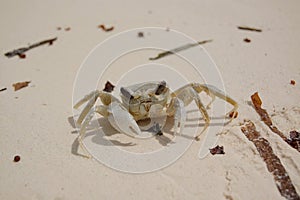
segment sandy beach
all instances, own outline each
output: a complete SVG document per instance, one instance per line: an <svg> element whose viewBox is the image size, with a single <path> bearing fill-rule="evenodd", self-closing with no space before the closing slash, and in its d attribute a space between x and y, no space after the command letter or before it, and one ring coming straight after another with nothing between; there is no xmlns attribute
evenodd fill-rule
<svg viewBox="0 0 300 200"><path fill-rule="evenodd" d="M300 153L272 131L261 119L251 102L251 95L258 91L262 101L262 106L269 114L273 124L289 139L291 130L300 132L300 43L298 39L300 32L300 2L295 0L285 1L240 1L230 0L222 1L194 0L180 1L107 1L30 1L4 1L0 3L1 28L0 85L0 199L51 199L55 200L72 199L222 199L230 200L249 199L298 199L284 197L277 188L278 184L255 146L241 131L245 120L251 120L262 137L267 140L286 171L296 192L300 195ZM204 62L201 83L205 80L223 90L239 104L238 117L225 125L220 123L224 101L216 100L213 111L208 111L212 118L209 130L201 134L200 141L194 141L193 135L204 127L204 121L191 120L201 116L200 112L193 112L195 105L186 108L188 120L183 130L183 137L179 136L172 143L172 120L167 119L166 132L162 137L156 136L146 140L141 140L121 134L110 126L107 120L97 114L91 124L98 122L104 136L100 137L98 131L88 132L85 144L94 158L88 159L76 154L78 130L75 126L73 117L77 118L82 108L76 111L72 107L82 94L88 94L92 88L102 90L105 82L109 79L117 86L113 94L118 94L120 86L131 83L150 80L154 78L167 80L172 89L176 89L184 83L198 80L190 65L175 55L169 55L156 61L148 60L163 51L159 49L146 49L121 55L113 62L109 58L109 52L116 53L134 44L145 45L149 41L158 41L154 46L162 44L171 49L187 43L184 36L173 42L171 36L179 31L195 41L213 40L210 42L181 52L183 56L193 55L196 48L203 48L198 58ZM158 157L150 158L143 157L145 166L126 161L127 157L120 157L120 163L112 163L118 159L111 154L111 149L120 149L136 154L160 150ZM56 37L56 41L32 48L25 52L9 58L3 54L32 44ZM100 71L104 69L102 63L107 59L111 64L102 75L89 70L90 77L80 79L85 67L93 65ZM206 76L205 66L215 66L217 79L211 79ZM225 154L211 155L208 150L216 145L223 146ZM116 38L125 32L125 39L132 30L135 34L132 40L126 39L120 44ZM14 91L13 83L30 81L27 87ZM115 42L104 54L97 53L97 48L106 45ZM109 164L99 162L97 156L105 151ZM149 27L158 28L166 39L154 40L159 34ZM237 26L257 28L262 31L241 30ZM205 150L206 156L200 159L199 152L201 148ZM213 141L206 148L208 135L212 135ZM169 157L168 150L178 153L174 157ZM208 96L201 95L206 105ZM82 85L98 81L90 87ZM108 145L104 139L112 140ZM152 75L151 69L158 73ZM132 173L138 169L140 173Z"/></svg>

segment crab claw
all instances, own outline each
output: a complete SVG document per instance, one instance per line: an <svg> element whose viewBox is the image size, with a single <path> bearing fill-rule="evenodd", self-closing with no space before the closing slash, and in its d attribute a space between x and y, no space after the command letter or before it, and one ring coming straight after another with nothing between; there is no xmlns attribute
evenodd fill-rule
<svg viewBox="0 0 300 200"><path fill-rule="evenodd" d="M117 130L122 133L124 133L132 137L135 137L141 135L141 131L139 127L131 114L126 110L124 106L117 102L112 102L109 106L108 110L109 114L108 119L111 125Z"/></svg>

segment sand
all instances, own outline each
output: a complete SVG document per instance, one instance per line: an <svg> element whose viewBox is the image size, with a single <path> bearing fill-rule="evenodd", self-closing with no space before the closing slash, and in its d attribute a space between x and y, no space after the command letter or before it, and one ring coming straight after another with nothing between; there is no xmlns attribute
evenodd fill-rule
<svg viewBox="0 0 300 200"><path fill-rule="evenodd" d="M252 94L258 91L263 101L263 107L267 109L277 127L287 135L292 130L300 130L300 58L298 54L300 47L298 38L300 30L299 2L295 0L287 2L279 1L236 1L232 0L220 1L132 1L127 2L117 1L32 1L13 1L1 2L1 24L0 89L8 88L0 93L0 199L184 199L284 199L277 189L273 178L254 146L241 132L240 125L244 119L252 120L264 138L268 139L274 151L286 169L296 189L300 194L300 154L285 143L265 126L249 102ZM86 159L73 153L78 134L73 124L73 88L78 70L90 51L98 44L113 35L128 30L143 27L160 27L180 31L197 40L213 39L213 42L203 45L218 67L227 93L239 103L239 117L220 130L216 144L224 147L225 155L208 155L202 159L198 158L199 149L207 134L202 134L199 142L193 142L178 160L172 164L153 172L137 174L126 173L110 168L94 159ZM8 51L54 37L59 37L51 46L41 46L26 52L26 60L15 57L7 59L3 54ZM123 62L126 67L138 63L145 58L155 55L156 51L147 51L133 55ZM128 137L118 134L110 136L117 141L125 143L136 142ZM248 26L263 29L262 33L238 30L236 26ZM12 84L23 81L31 81L27 87L15 92ZM152 138L152 142L142 141L146 150L153 150L160 145ZM175 56L169 56L160 60L170 64L178 64ZM96 27L101 24L114 27L114 31L106 32ZM138 152L142 149L128 146L127 150ZM117 76L119 72L116 67L111 76ZM19 162L13 161L16 154L21 158ZM244 42L244 38L249 38L251 43ZM295 85L290 84L290 80L295 80ZM152 37L146 33L143 37Z"/></svg>

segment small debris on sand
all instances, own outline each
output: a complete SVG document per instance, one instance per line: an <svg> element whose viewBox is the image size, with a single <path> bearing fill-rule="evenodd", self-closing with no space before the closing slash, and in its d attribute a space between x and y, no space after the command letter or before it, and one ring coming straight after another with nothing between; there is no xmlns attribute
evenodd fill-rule
<svg viewBox="0 0 300 200"><path fill-rule="evenodd" d="M248 38L245 38L243 41L247 43L250 43L252 41Z"/></svg>
<svg viewBox="0 0 300 200"><path fill-rule="evenodd" d="M17 91L23 88L28 86L31 81L27 81L23 82L18 82L13 84L12 86L14 87L14 91Z"/></svg>
<svg viewBox="0 0 300 200"><path fill-rule="evenodd" d="M19 162L21 158L19 155L15 155L17 156L14 156L14 162Z"/></svg>
<svg viewBox="0 0 300 200"><path fill-rule="evenodd" d="M114 30L114 26L112 26L108 28L103 24L102 24L97 27L103 30L103 31L108 32Z"/></svg>
<svg viewBox="0 0 300 200"><path fill-rule="evenodd" d="M224 149L224 147L222 146L217 145L217 146L211 149L209 149L211 154L213 155L218 154L225 154Z"/></svg>
<svg viewBox="0 0 300 200"><path fill-rule="evenodd" d="M140 38L144 37L144 33L142 32L138 32L138 37Z"/></svg>
<svg viewBox="0 0 300 200"><path fill-rule="evenodd" d="M109 92L112 92L115 86L111 83L108 81L107 81L105 85L105 89L104 87L103 91L111 93Z"/></svg>
<svg viewBox="0 0 300 200"><path fill-rule="evenodd" d="M295 80L291 80L290 83L291 85L295 85L296 84Z"/></svg>
<svg viewBox="0 0 300 200"><path fill-rule="evenodd" d="M287 143L291 145L289 146L291 146L296 149L300 152L300 133L294 130L292 131L290 131L290 138L287 139Z"/></svg>

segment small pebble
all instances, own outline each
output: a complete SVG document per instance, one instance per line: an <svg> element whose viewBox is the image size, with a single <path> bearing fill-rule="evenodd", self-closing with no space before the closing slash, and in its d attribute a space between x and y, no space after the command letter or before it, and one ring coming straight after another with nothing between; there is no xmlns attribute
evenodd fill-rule
<svg viewBox="0 0 300 200"><path fill-rule="evenodd" d="M144 33L142 32L138 32L138 37L141 37L139 38L144 37Z"/></svg>
<svg viewBox="0 0 300 200"><path fill-rule="evenodd" d="M245 37L244 42L249 43L252 41L248 38L246 38Z"/></svg>
<svg viewBox="0 0 300 200"><path fill-rule="evenodd" d="M14 162L19 162L21 158L19 157L21 156L17 155L14 157Z"/></svg>
<svg viewBox="0 0 300 200"><path fill-rule="evenodd" d="M291 80L290 83L291 85L295 85L296 84L295 80Z"/></svg>

